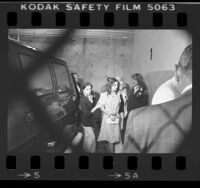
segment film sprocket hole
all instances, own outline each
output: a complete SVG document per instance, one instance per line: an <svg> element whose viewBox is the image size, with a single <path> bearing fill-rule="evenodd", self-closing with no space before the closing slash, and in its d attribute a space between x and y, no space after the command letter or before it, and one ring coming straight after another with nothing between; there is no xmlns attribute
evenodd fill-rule
<svg viewBox="0 0 200 188"><path fill-rule="evenodd" d="M192 70L200 70L198 66L200 45L198 14L199 16L200 3L180 3L102 2L5 2L0 4L1 61L2 60L0 79L3 88L1 102L3 124L0 129L0 180L107 180L196 180L199 163L200 155L195 144L199 139L198 113L199 95L197 90L192 96L192 86L196 79L196 73L192 74ZM192 98L196 101L192 105Z"/></svg>

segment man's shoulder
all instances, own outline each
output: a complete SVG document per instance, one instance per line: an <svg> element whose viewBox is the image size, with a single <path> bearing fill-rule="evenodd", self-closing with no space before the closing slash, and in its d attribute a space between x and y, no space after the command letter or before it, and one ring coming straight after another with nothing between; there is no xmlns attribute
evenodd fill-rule
<svg viewBox="0 0 200 188"><path fill-rule="evenodd" d="M135 109L130 112L130 115L135 118L140 118L140 119L146 116L151 114L153 112L158 108L158 105L153 105L149 106L146 106L138 108Z"/></svg>
<svg viewBox="0 0 200 188"><path fill-rule="evenodd" d="M162 139L158 139L155 144L151 151L161 151L162 147L158 148L156 147L163 143L165 147L169 144L174 142L169 135L175 135L178 137L180 136L176 130L176 126L164 126L167 125L174 125L173 121L176 116L176 122L179 122L181 127L187 131L191 124L192 112L191 114L192 106L192 97L190 92L186 95L182 96L179 98L165 103L154 105L144 107L132 110L129 114L127 123L125 147L124 151L134 152L139 150L132 145L132 142L130 142L130 138L138 144L140 148L145 149L145 144L149 142L157 136L156 132L160 134ZM125 148L128 147L128 151L127 148Z"/></svg>
<svg viewBox="0 0 200 188"><path fill-rule="evenodd" d="M188 91L188 94L186 95L181 96L178 98L174 100L169 101L164 103L148 106L147 106L133 110L130 114L137 120L135 121L136 123L138 119L144 119L142 120L148 119L148 121L151 121L154 117L154 119L159 118L159 120L163 116L165 115L162 109L166 109L171 113L173 113L173 111L176 111L183 106L187 104L189 104L188 105L192 103L192 97Z"/></svg>
<svg viewBox="0 0 200 188"><path fill-rule="evenodd" d="M138 108L137 108L131 111L130 112L128 116L128 120L135 123L132 125L136 128L137 126L141 126L139 124L143 121L148 120L146 119L150 119L147 117L150 117L152 112L154 112L156 108L155 106L146 106Z"/></svg>

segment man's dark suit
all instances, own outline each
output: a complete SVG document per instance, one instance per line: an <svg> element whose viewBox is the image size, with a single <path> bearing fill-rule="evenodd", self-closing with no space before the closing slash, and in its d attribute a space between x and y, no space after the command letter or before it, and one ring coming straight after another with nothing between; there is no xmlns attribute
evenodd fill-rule
<svg viewBox="0 0 200 188"><path fill-rule="evenodd" d="M77 98L79 102L82 94L81 86L82 87L81 83L77 82L78 83L74 82L75 89L77 94ZM80 91L78 90L80 89ZM79 89L78 88L79 86Z"/></svg>
<svg viewBox="0 0 200 188"><path fill-rule="evenodd" d="M183 94L180 98L161 104L145 107L139 108L131 111L128 117L124 144L122 149L122 153L170 153L175 152L177 148L183 139L187 137L192 125L192 88Z"/></svg>

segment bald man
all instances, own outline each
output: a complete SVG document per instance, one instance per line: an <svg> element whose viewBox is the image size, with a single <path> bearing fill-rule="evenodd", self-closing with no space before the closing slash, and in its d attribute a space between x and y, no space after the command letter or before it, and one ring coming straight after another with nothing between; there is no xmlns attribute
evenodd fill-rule
<svg viewBox="0 0 200 188"><path fill-rule="evenodd" d="M191 129L192 123L192 45L188 45L184 50L180 58L178 65L175 65L175 78L177 82L177 87L182 96L174 100L160 104L140 108L131 111L128 117L127 124L127 128L125 134L125 139L123 147L121 151L123 153L171 153L176 152L178 147L185 137L186 138Z"/></svg>

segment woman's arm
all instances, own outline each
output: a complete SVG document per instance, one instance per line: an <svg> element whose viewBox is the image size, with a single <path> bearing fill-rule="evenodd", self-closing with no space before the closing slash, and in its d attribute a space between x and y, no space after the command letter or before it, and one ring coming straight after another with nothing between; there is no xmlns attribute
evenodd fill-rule
<svg viewBox="0 0 200 188"><path fill-rule="evenodd" d="M96 105L96 106L92 108L91 113L93 113L99 108L101 107L98 105Z"/></svg>
<svg viewBox="0 0 200 188"><path fill-rule="evenodd" d="M99 107L100 109L103 104L104 106L105 97L105 93L102 93L100 96L99 100L97 101L96 105L91 111L91 113L95 112Z"/></svg>

